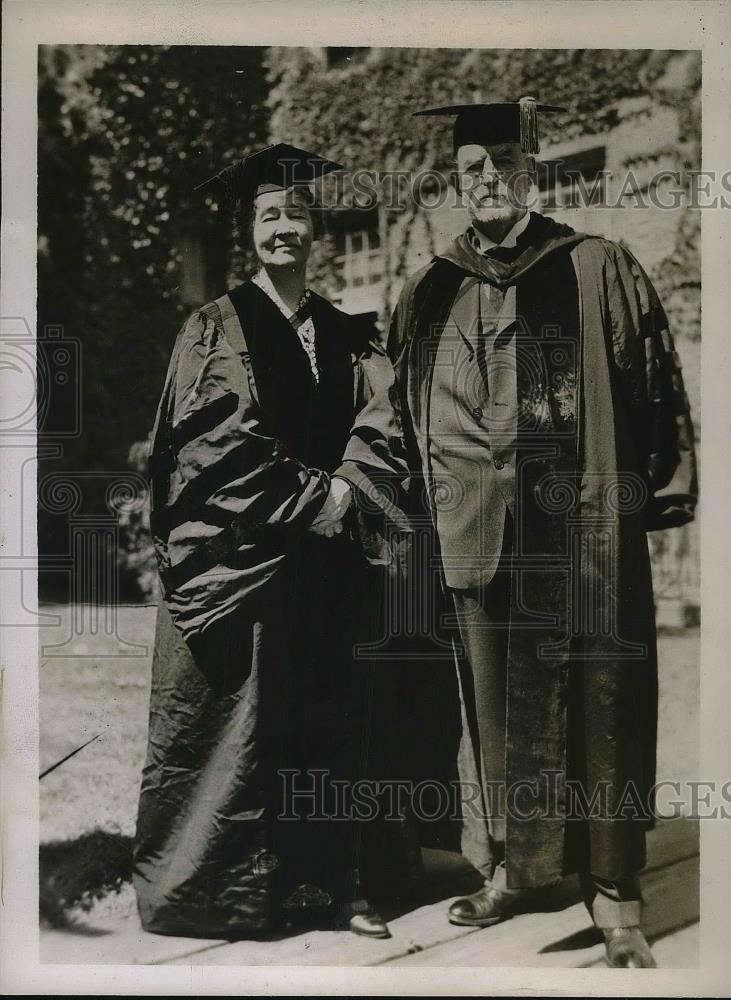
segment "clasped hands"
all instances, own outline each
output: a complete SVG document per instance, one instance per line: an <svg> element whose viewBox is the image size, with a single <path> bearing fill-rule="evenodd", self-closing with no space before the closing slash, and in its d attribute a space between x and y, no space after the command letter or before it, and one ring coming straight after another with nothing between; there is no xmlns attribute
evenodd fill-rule
<svg viewBox="0 0 731 1000"><path fill-rule="evenodd" d="M308 529L314 533L328 537L332 537L342 532L343 528L342 519L352 503L352 493L350 485L347 480L334 476L331 481L329 492L324 505Z"/></svg>

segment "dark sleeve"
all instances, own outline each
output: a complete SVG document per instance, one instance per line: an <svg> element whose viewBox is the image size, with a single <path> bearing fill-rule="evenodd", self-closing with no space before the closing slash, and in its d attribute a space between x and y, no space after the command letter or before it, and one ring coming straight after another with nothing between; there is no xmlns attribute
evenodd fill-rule
<svg viewBox="0 0 731 1000"><path fill-rule="evenodd" d="M622 248L613 258L611 265L616 274L609 276L609 287L616 290L610 299L615 359L632 401L642 404L633 408L636 440L650 494L646 509L646 529L651 530L670 528L693 520L698 494L697 474L693 429L688 398L684 386L681 365L668 324L667 318L656 291L645 272L630 252Z"/></svg>
<svg viewBox="0 0 731 1000"><path fill-rule="evenodd" d="M210 312L198 311L185 323L176 343L156 423L150 465L152 491L151 526L166 600L175 620L188 637L243 603L275 574L286 557L293 540L309 527L327 498L331 479L325 471L303 467L264 426L245 359L235 352Z"/></svg>
<svg viewBox="0 0 731 1000"><path fill-rule="evenodd" d="M354 512L357 536L364 555L371 564L385 567L391 576L406 577L413 528L408 513L409 468L401 418L400 388L398 369L380 345L372 341L356 363L358 384L355 419L341 464L334 474L348 480L353 488ZM398 322L398 308L391 326Z"/></svg>
<svg viewBox="0 0 731 1000"><path fill-rule="evenodd" d="M349 481L356 491L356 501L366 510L381 510L397 527L408 528L408 521L402 511L409 476L395 397L397 391L393 367L385 354L374 350L370 356L359 360L359 392L361 405L356 416L341 464L334 474Z"/></svg>
<svg viewBox="0 0 731 1000"><path fill-rule="evenodd" d="M199 313L193 316L185 328L177 366L172 427L177 463L179 501L190 495L202 511L234 518L243 526L293 531L307 529L325 501L329 487L329 476L324 471L307 468L287 453L283 444L268 433L252 393L246 368L212 318Z"/></svg>
<svg viewBox="0 0 731 1000"><path fill-rule="evenodd" d="M401 395L398 377L399 368L379 345L372 343L359 361L359 386L357 412L341 465L334 474L348 480L356 491L356 501L365 509L380 510L398 528L408 531L409 521L403 510L409 479L409 470L401 420L400 403ZM391 325L392 331L401 318L398 308Z"/></svg>

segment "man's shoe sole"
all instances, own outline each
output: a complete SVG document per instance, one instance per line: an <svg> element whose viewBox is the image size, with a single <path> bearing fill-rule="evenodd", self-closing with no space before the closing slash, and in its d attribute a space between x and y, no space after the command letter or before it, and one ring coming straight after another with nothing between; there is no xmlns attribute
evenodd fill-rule
<svg viewBox="0 0 731 1000"><path fill-rule="evenodd" d="M350 932L358 936L374 939L387 939L392 937L390 931L380 932L375 933L353 928L349 928Z"/></svg>
<svg viewBox="0 0 731 1000"><path fill-rule="evenodd" d="M485 918L463 918L448 916L449 923L457 926L488 927L508 919L512 915L506 914L507 915Z"/></svg>

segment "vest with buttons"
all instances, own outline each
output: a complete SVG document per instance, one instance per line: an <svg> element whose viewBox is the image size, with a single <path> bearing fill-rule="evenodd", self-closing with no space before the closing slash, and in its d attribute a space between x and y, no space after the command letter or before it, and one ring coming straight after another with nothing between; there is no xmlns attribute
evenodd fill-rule
<svg viewBox="0 0 731 1000"><path fill-rule="evenodd" d="M432 476L432 505L435 515L445 581L453 589L471 589L488 583L495 574L502 546L506 507L512 511L515 497L515 463L517 408L514 319L514 288L505 295L496 288L472 276L463 280L437 343L429 400L428 443Z"/></svg>

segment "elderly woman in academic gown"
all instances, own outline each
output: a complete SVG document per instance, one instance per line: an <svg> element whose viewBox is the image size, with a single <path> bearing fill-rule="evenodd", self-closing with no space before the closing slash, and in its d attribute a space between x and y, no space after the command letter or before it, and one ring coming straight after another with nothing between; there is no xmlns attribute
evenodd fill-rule
<svg viewBox="0 0 731 1000"><path fill-rule="evenodd" d="M356 780L369 750L365 692L368 672L352 650L369 632L368 563L356 538L364 518L354 512L348 482L336 476L356 413L367 405L374 384L390 378L390 362L373 343L356 346L352 319L306 287L306 267L313 236L313 217L298 185L338 167L322 158L282 144L262 150L217 176L238 198L261 267L255 277L191 314L176 339L154 430L150 469L152 496L151 525L164 592L154 650L148 754L143 776L136 841L134 879L143 926L156 933L231 939L263 932L300 915L331 915L357 933L388 937L388 928L366 897L364 856L372 827L345 819L318 819L344 810L335 798L333 782ZM395 429L383 426L384 441L395 437ZM405 471L390 457L396 477Z"/></svg>

